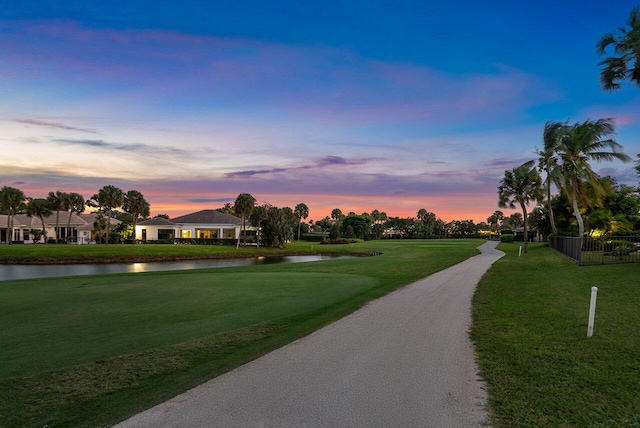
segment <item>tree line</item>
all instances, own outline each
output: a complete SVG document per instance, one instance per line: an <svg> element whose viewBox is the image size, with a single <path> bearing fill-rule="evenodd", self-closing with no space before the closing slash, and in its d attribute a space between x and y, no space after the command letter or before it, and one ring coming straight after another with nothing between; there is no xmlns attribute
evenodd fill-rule
<svg viewBox="0 0 640 428"><path fill-rule="evenodd" d="M66 226L68 232L73 214L81 214L89 207L95 208L96 219L93 225L94 231L107 245L112 237L112 232L122 236L127 235L131 237L138 221L148 218L150 214L150 205L139 191L133 190L125 192L116 186L108 185L102 188L89 199L85 200L83 196L74 192L51 191L46 198L36 198L28 197L19 189L7 186L0 189L0 212L8 214L7 230L8 244L12 241L11 235L13 228L15 215L24 213L31 217L40 218L42 230L35 229L31 230L34 241L38 242L42 236L47 243L51 239L47 235L44 218L55 214L55 224L53 241L57 243L61 242L59 235L60 227L60 211L69 213ZM111 227L113 217L121 222L113 231ZM65 242L70 242L72 237L66 235ZM122 208L122 213L116 210ZM132 244L137 240L132 239Z"/></svg>
<svg viewBox="0 0 640 428"><path fill-rule="evenodd" d="M505 208L518 208L522 209L525 239L524 251L527 251L528 221L533 221L538 229L557 234L583 237L587 233L627 233L640 229L640 204L637 188L618 184L614 178L599 176L593 169L591 162L618 160L629 163L631 158L623 152L622 147L615 139L615 126L612 118L604 118L573 123L549 121L545 124L542 135L543 147L534 152L539 157L511 170L507 170L498 188L498 206ZM640 86L640 7L636 7L630 14L626 27L619 28L617 32L607 34L596 44L599 55L605 55L608 49L612 48L615 54L601 61L600 83L605 92L620 89L624 80L635 86ZM542 203L528 215L527 205L538 202ZM640 175L640 153L636 162L636 169ZM552 195L552 188L557 189L557 194ZM540 174L544 173L544 181Z"/></svg>

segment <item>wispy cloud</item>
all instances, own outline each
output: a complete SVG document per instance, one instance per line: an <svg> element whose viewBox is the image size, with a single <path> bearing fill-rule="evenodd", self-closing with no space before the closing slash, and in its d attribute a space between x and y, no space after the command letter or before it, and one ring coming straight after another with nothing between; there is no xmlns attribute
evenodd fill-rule
<svg viewBox="0 0 640 428"><path fill-rule="evenodd" d="M127 144L108 142L101 140L75 139L52 139L51 141L64 144L113 150L132 152L158 153L179 154L187 153L185 151L174 147L168 146L163 147L146 144Z"/></svg>
<svg viewBox="0 0 640 428"><path fill-rule="evenodd" d="M275 174L290 171L327 167L332 166L351 166L363 164L367 162L362 160L354 161L350 161L338 156L326 156L317 160L314 165L305 165L296 167L284 168L277 168L257 170L247 170L228 173L224 175L227 178L246 178L258 175Z"/></svg>
<svg viewBox="0 0 640 428"><path fill-rule="evenodd" d="M19 123L50 128L60 129L74 131L96 134L99 133L94 129L83 128L71 126L60 123L55 123L34 119L15 119L12 121Z"/></svg>
<svg viewBox="0 0 640 428"><path fill-rule="evenodd" d="M525 158L513 159L499 158L493 159L485 163L486 168L497 169L503 168L506 169L512 169L517 167L533 159L533 154L531 158Z"/></svg>
<svg viewBox="0 0 640 428"><path fill-rule="evenodd" d="M422 64L377 61L357 55L345 49L286 44L253 40L194 35L169 31L98 29L85 27L73 21L13 23L8 30L10 35L11 69L17 74L22 70L79 82L90 80L128 85L127 89L137 91L147 99L188 99L210 104L272 106L276 111L322 123L354 124L407 123L449 123L499 121L522 114L527 108L558 99L560 90L538 76L503 65L496 65L494 71L482 73L447 73ZM33 65L47 62L46 69ZM102 55L96 59L95 49L100 49Z"/></svg>
<svg viewBox="0 0 640 428"><path fill-rule="evenodd" d="M198 203L211 203L213 202L218 203L222 202L224 203L233 201L237 198L233 197L225 197L223 198L190 198L186 199L187 202Z"/></svg>

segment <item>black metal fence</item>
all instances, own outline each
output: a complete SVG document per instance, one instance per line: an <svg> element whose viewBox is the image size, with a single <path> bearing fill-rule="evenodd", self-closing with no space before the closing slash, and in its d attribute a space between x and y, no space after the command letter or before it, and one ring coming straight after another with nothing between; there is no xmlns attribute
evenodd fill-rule
<svg viewBox="0 0 640 428"><path fill-rule="evenodd" d="M635 263L640 262L640 235L632 235L628 236L604 236L595 238L591 237L583 237L585 238L562 236L551 236L549 240L550 247L564 254L574 260L580 265L597 265L627 263Z"/></svg>

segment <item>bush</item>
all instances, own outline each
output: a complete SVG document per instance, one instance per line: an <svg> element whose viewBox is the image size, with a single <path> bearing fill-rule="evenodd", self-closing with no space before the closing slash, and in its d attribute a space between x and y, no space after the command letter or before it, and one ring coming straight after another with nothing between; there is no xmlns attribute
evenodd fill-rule
<svg viewBox="0 0 640 428"><path fill-rule="evenodd" d="M322 242L323 238L322 234L302 234L301 236L301 240L303 241L314 242Z"/></svg>
<svg viewBox="0 0 640 428"><path fill-rule="evenodd" d="M632 252L636 250L635 243L625 240L609 240L611 241L606 241L603 247L604 252L609 254L618 256L627 255Z"/></svg>
<svg viewBox="0 0 640 428"><path fill-rule="evenodd" d="M500 242L509 243L515 242L514 241L514 235L510 234L502 234L500 237Z"/></svg>
<svg viewBox="0 0 640 428"><path fill-rule="evenodd" d="M321 241L321 244L348 244L358 242L354 239L338 238L333 239Z"/></svg>

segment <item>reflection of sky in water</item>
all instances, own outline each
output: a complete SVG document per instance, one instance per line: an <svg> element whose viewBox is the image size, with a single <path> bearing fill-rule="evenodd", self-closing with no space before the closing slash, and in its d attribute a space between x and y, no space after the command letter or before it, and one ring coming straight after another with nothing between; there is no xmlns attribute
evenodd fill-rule
<svg viewBox="0 0 640 428"><path fill-rule="evenodd" d="M246 266L263 264L296 263L345 258L349 258L351 256L299 256L265 257L234 259L197 260L168 262L128 263L100 264L47 265L0 265L0 280L38 278L83 275L93 275L123 273L133 273L172 270L183 270L226 267Z"/></svg>

